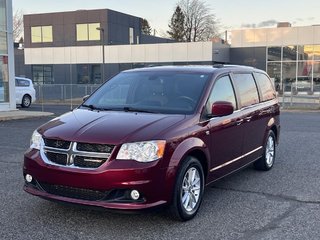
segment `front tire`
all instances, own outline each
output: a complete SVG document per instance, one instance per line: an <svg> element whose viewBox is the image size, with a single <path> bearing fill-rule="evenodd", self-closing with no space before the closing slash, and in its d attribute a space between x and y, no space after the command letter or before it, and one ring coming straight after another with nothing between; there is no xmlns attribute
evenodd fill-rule
<svg viewBox="0 0 320 240"><path fill-rule="evenodd" d="M204 188L204 175L202 166L198 159L191 157L187 157L181 166L179 170L177 175L176 182L174 190L173 202L171 207L171 211L176 219L183 221L191 220L197 213L201 204L203 196Z"/></svg>
<svg viewBox="0 0 320 240"><path fill-rule="evenodd" d="M274 132L271 129L268 134L266 142L264 148L264 152L263 156L254 163L254 165L255 169L264 171L268 171L269 170L273 167L275 159L276 153L275 143L276 140Z"/></svg>
<svg viewBox="0 0 320 240"><path fill-rule="evenodd" d="M30 107L32 101L30 96L28 95L24 95L22 99L21 106L21 107L26 108Z"/></svg>

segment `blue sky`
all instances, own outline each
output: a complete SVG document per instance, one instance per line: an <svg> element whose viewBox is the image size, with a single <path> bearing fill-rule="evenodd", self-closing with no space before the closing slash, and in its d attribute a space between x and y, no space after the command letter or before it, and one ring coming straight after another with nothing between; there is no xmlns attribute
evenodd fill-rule
<svg viewBox="0 0 320 240"><path fill-rule="evenodd" d="M289 21L295 26L302 26L320 24L320 0L314 0L295 1L285 0L240 0L205 0L216 16L220 23L220 30L237 29L245 27L254 27L275 26L275 22L284 21ZM94 9L107 8L137 16L145 18L148 20L152 28L156 28L159 34L167 30L167 26L177 2L176 0L162 0L158 1L154 0L85 0L13 0L13 6L14 10L21 9L25 14L36 13L54 12L65 11L70 11L82 9Z"/></svg>

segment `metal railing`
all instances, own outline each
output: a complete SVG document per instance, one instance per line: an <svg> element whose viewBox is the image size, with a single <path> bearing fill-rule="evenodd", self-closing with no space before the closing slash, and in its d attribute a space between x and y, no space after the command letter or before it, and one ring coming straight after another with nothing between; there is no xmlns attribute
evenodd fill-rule
<svg viewBox="0 0 320 240"><path fill-rule="evenodd" d="M73 85L69 84L46 84L44 85L36 85L34 86L36 91L37 101L39 103L60 102L64 103L65 102L69 102L72 100L77 101L81 101L84 96L89 95L95 91L96 89L100 87L100 85L91 85L77 84Z"/></svg>
<svg viewBox="0 0 320 240"><path fill-rule="evenodd" d="M36 94L38 103L56 103L73 104L81 103L84 96L89 95L95 91L101 85L94 85L76 84L72 85L68 84L46 84L44 85L35 85ZM320 84L310 86L310 84L287 84L283 86L283 91L278 91L279 100L283 108L301 108L316 109L320 109Z"/></svg>
<svg viewBox="0 0 320 240"><path fill-rule="evenodd" d="M309 109L320 110L320 84L311 85L309 84L297 83L299 84L287 84L283 86L283 91L279 91L278 94L279 100L283 108L287 109L294 108L305 109Z"/></svg>

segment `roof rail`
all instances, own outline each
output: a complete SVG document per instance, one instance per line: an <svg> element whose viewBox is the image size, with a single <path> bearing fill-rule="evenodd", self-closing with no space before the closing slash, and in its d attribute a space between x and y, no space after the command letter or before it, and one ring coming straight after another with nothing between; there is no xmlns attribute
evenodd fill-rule
<svg viewBox="0 0 320 240"><path fill-rule="evenodd" d="M212 67L215 68L222 68L226 66L223 64L213 64Z"/></svg>

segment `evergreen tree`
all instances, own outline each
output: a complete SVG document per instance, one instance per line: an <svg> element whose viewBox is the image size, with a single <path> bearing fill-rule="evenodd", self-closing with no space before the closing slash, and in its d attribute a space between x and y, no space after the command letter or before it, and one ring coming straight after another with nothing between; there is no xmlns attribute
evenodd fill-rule
<svg viewBox="0 0 320 240"><path fill-rule="evenodd" d="M141 24L141 30L143 34L147 35L151 35L152 30L150 26L148 21L146 19L142 19Z"/></svg>
<svg viewBox="0 0 320 240"><path fill-rule="evenodd" d="M170 38L175 40L179 42L181 42L185 41L185 17L180 7L178 6L177 6L174 13L173 14L169 26L168 24L169 29L170 30L166 32L169 34Z"/></svg>

